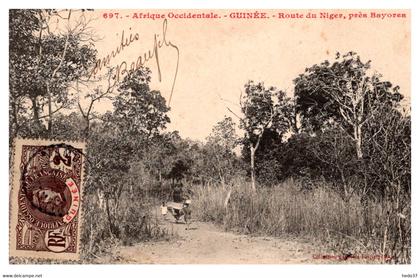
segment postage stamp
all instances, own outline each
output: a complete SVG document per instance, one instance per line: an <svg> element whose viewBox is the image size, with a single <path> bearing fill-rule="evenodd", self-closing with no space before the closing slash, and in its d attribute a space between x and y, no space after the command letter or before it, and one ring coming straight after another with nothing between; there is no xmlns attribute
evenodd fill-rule
<svg viewBox="0 0 420 278"><path fill-rule="evenodd" d="M14 146L12 181L10 200L11 213L10 218L10 256L41 258L64 260L75 260L79 259L83 171L84 163L85 143L76 142L69 143L54 141L16 139Z"/></svg>

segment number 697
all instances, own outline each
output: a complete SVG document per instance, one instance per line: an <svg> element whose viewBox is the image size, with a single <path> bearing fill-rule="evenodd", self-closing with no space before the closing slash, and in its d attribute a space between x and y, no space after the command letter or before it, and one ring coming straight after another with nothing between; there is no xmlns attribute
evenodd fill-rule
<svg viewBox="0 0 420 278"><path fill-rule="evenodd" d="M116 12L112 13L114 12L110 12L108 13L103 13L103 18L108 19L114 18L118 18L119 14L119 13Z"/></svg>

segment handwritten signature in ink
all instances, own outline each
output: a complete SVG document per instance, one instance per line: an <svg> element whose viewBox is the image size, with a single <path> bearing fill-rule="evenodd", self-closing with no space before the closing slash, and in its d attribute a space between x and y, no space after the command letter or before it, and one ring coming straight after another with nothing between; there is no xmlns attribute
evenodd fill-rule
<svg viewBox="0 0 420 278"><path fill-rule="evenodd" d="M137 70L153 59L156 62L159 82L162 82L162 74L159 55L159 48L168 47L175 49L177 55L175 71L172 82L171 90L168 102L170 106L174 90L178 72L180 52L178 46L171 41L167 39L167 31L168 23L166 18L163 22L161 36L155 33L154 36L153 47L137 56L136 60L128 61L123 61L116 66L112 78L114 85L124 78L127 75L131 72ZM121 41L117 48L106 55L101 59L97 59L94 67L90 74L89 78L90 78L100 72L102 68L110 65L112 60L115 58L127 48L140 39L139 33L131 34L126 38L123 30L121 37Z"/></svg>

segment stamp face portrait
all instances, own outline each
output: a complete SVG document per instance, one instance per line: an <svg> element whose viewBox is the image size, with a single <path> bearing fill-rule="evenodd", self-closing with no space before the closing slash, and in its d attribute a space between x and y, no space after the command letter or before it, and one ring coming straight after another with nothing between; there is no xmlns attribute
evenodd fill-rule
<svg viewBox="0 0 420 278"><path fill-rule="evenodd" d="M85 145L81 143L67 143L38 140L25 140L17 139L15 145L12 191L10 202L11 207L10 246L10 255L20 257L32 257L71 260L78 259L79 255L81 204L81 195Z"/></svg>

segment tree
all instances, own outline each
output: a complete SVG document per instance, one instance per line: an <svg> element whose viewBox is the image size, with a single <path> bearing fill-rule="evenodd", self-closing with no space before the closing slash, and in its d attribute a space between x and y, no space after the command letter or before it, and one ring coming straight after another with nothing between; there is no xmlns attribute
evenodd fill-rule
<svg viewBox="0 0 420 278"><path fill-rule="evenodd" d="M367 127L368 133L365 138L366 144L365 174L368 182L373 185L372 190L376 196L382 199L384 204L383 208L385 212L383 231L382 254L388 254L395 257L403 263L407 263L410 259L411 225L411 116L406 116L394 109L387 109L384 107L377 113L375 121L370 121Z"/></svg>
<svg viewBox="0 0 420 278"><path fill-rule="evenodd" d="M344 135L342 130L331 128L317 135L316 140L312 145L310 150L314 158L322 168L323 177L334 184L342 185L339 192L341 192L344 200L348 201L358 188L352 184L352 178L356 178L359 164L354 153L354 144L351 144L349 137Z"/></svg>
<svg viewBox="0 0 420 278"><path fill-rule="evenodd" d="M235 124L231 117L224 116L223 120L216 123L212 130L212 133L206 138L207 142L217 144L221 146L228 151L232 151L237 146L238 142L238 138L236 134L235 128Z"/></svg>
<svg viewBox="0 0 420 278"><path fill-rule="evenodd" d="M213 128L211 134L206 138L207 142L204 147L205 157L205 165L201 165L213 174L210 176L217 176L222 184L223 186L226 182L226 180L232 176L234 171L235 155L233 152L238 143L238 138L235 129L235 124L231 118L225 116L223 120L218 122Z"/></svg>
<svg viewBox="0 0 420 278"><path fill-rule="evenodd" d="M267 128L261 137L260 142L258 149L258 152L255 153L255 160L259 162L255 164L255 175L258 180L266 185L271 185L275 184L280 181L283 173L283 161L281 161L283 148L283 143L281 139L281 135L275 130L270 128ZM249 146L250 142L244 141L243 143L242 156L245 161L250 161L250 157Z"/></svg>
<svg viewBox="0 0 420 278"><path fill-rule="evenodd" d="M40 135L42 131L47 131L48 135L53 135L52 124L54 115L63 109L68 108L72 105L72 97L69 91L70 84L82 76L86 75L96 56L96 51L93 47L94 36L89 28L90 21L86 17L84 11L77 12L74 18L75 11L69 10L60 11L54 10L29 10L25 11L11 10L9 15L10 31L10 57L9 61L10 69L10 93L11 121L13 122L11 135L16 137L22 125L30 125L35 127L36 135ZM60 27L53 31L51 27L51 21L58 22ZM44 119L47 123L45 128L42 123Z"/></svg>
<svg viewBox="0 0 420 278"><path fill-rule="evenodd" d="M320 178L323 174L323 166L314 155L314 145L317 144L317 138L312 136L305 132L303 132L296 134L292 134L290 138L287 140L275 154L280 161L282 174L281 173L282 180L289 177L298 178L308 183L304 185L306 188L310 188L313 181Z"/></svg>
<svg viewBox="0 0 420 278"><path fill-rule="evenodd" d="M135 152L136 149L132 141L128 138L115 133L108 123L107 127L102 124L93 129L90 137L90 141L88 153L88 160L89 164L85 187L87 192L95 192L99 201L104 207L106 216L108 229L110 234L118 238L120 234L117 223L118 219L117 215L120 204L120 199L125 187L130 184L129 174L131 164L136 157Z"/></svg>
<svg viewBox="0 0 420 278"><path fill-rule="evenodd" d="M255 191L255 154L258 149L262 137L265 131L270 128L277 131L282 136L288 129L290 116L286 114L289 110L283 108L288 105L289 100L286 96L285 92L278 90L273 87L266 88L263 83L254 83L253 81L249 81L245 86L245 95L241 97L240 105L243 116L240 123L241 128L245 130L245 136L244 140L248 143L250 154L251 187Z"/></svg>
<svg viewBox="0 0 420 278"><path fill-rule="evenodd" d="M173 161L178 152L176 145L176 141L180 138L177 132L167 132L155 136L153 140L148 144L147 149L144 150L141 155L146 166L151 175L155 177L158 182L159 186L163 186L163 179L168 177L173 165Z"/></svg>
<svg viewBox="0 0 420 278"><path fill-rule="evenodd" d="M77 141L83 139L83 133L80 127L80 123L82 120L79 114L75 112L71 112L70 114L64 114L57 112L52 122L52 128L55 130L56 136L54 136L54 139L59 140L73 140Z"/></svg>
<svg viewBox="0 0 420 278"><path fill-rule="evenodd" d="M83 138L88 139L89 137L91 122L96 119L100 118L98 114L94 111L95 104L96 104L103 100L113 100L113 96L115 85L115 83L111 83L111 77L114 69L109 69L106 76L107 80L107 85L104 89L102 85L97 86L92 89L89 88L88 82L80 82L80 80L76 80L76 92L81 95L82 91L79 85L84 85L85 89L89 91L83 98L88 101L87 107L83 108L79 97L78 101L78 105L79 111L82 116L83 120L85 124L83 131ZM100 81L103 77L98 80Z"/></svg>
<svg viewBox="0 0 420 278"><path fill-rule="evenodd" d="M29 92L31 88L28 78L32 77L29 73L28 69L33 62L33 58L30 56L35 50L36 39L33 35L39 25L39 20L35 10L24 9L18 10L11 9L9 12L9 85L10 91L9 98L10 138L14 138L21 129L22 125L28 118L27 108L25 104L25 97Z"/></svg>
<svg viewBox="0 0 420 278"><path fill-rule="evenodd" d="M150 76L151 72L148 68L141 68L137 70L130 72L119 85L117 89L119 93L114 99L113 105L115 109L112 115L112 120L118 132L123 136L127 136L134 140L147 141L159 134L160 131L164 129L170 120L166 113L169 111L165 100L161 95L159 91L151 90L149 86L151 78Z"/></svg>
<svg viewBox="0 0 420 278"><path fill-rule="evenodd" d="M142 181L138 179L138 171L146 171L147 162L143 155L149 151L148 147L155 139L161 137L160 133L170 120L166 114L169 110L166 106L165 101L158 91L154 91L149 88L150 76L150 70L142 68L127 75L117 88L118 94L113 98L114 110L106 113L101 117L101 121L92 125L89 136L89 174L86 188L97 193L98 198L104 206L109 232L116 237L120 237L119 220L118 210L121 205L122 194L129 189L129 192L141 192ZM107 91L96 92L101 96Z"/></svg>
<svg viewBox="0 0 420 278"><path fill-rule="evenodd" d="M388 194L394 198L398 198L404 195L409 195L411 192L411 117L403 115L402 113L394 109L388 109L385 107L377 111L375 117L375 121L369 121L365 135L365 147L364 151L366 154L365 164L368 177L374 186L373 190L380 196L385 196Z"/></svg>
<svg viewBox="0 0 420 278"><path fill-rule="evenodd" d="M355 52L350 52L344 55L337 54L335 62L331 64L328 60L306 69L304 73L294 80L295 86L296 109L302 116L302 120L304 127L315 130L320 130L332 125L336 125L347 133L354 142L356 155L359 159L363 157L363 149L362 144L364 127L378 108L382 105L395 106L402 98L398 86L393 87L391 83L387 81L381 81L381 75L376 73L369 74L370 62L362 62L359 56Z"/></svg>

